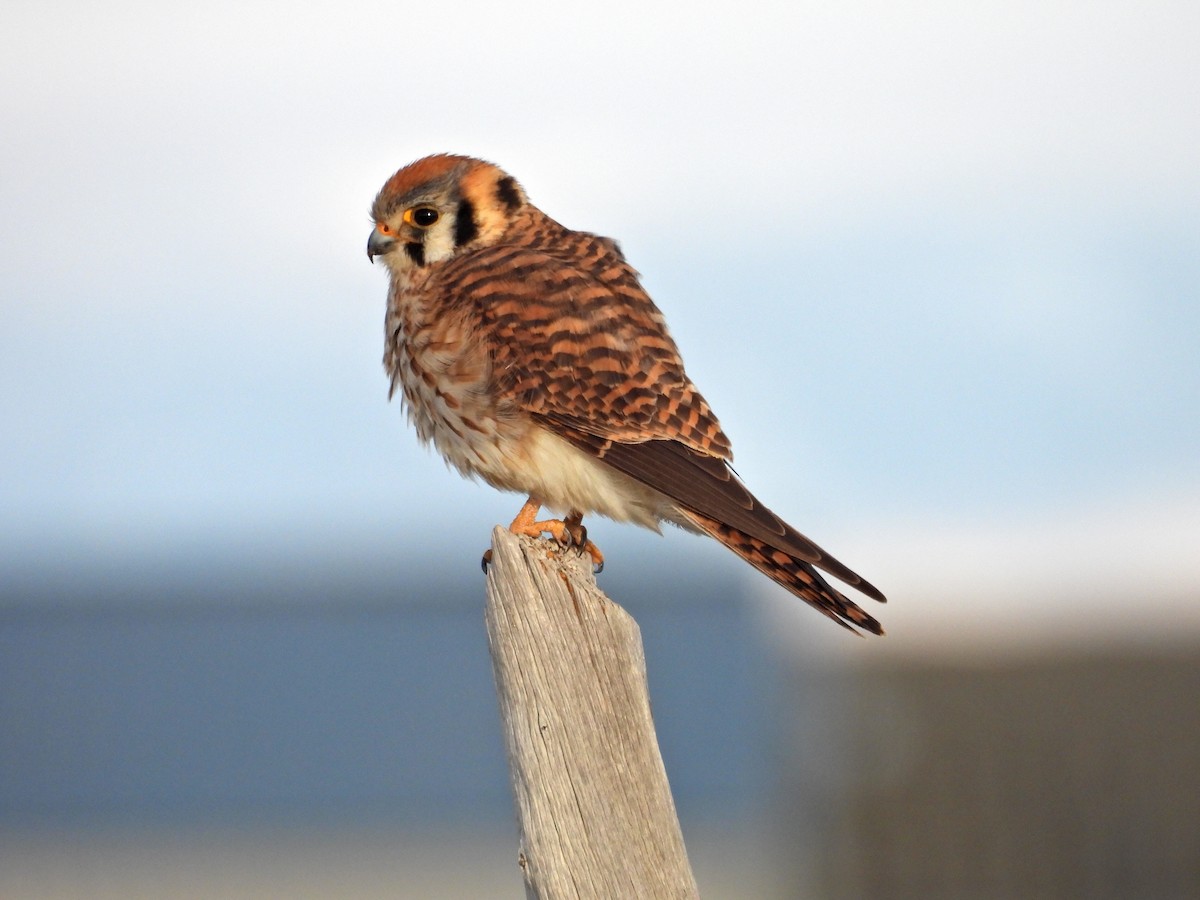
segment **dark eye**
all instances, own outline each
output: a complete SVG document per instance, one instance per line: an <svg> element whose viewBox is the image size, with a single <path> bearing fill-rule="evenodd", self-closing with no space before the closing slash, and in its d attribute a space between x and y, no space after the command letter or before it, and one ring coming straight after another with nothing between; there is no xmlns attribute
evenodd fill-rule
<svg viewBox="0 0 1200 900"><path fill-rule="evenodd" d="M411 209L406 213L405 217L410 223L422 228L426 228L431 226L438 221L440 215L438 211L431 207L416 207Z"/></svg>

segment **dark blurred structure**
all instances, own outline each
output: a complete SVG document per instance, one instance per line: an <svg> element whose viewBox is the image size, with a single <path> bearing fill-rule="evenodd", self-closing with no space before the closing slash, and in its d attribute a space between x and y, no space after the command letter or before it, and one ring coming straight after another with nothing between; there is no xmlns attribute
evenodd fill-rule
<svg viewBox="0 0 1200 900"><path fill-rule="evenodd" d="M515 830L482 617L482 581L477 567L428 558L340 568L304 561L222 568L204 561L35 578L0 572L0 893L7 897L224 896L232 886L262 883L262 895L328 896L327 884L346 897L437 896L520 896ZM745 596L763 588L756 576L718 555L715 565L668 566L631 558L601 579L603 588L633 614L642 628L660 744L704 897L903 899L1200 898L1200 643L1180 637L1174 645L993 646L978 654L942 643L854 642L809 613L782 637L815 640L822 652L772 653L760 609Z"/></svg>
<svg viewBox="0 0 1200 900"><path fill-rule="evenodd" d="M0 585L0 826L284 823L315 826L368 821L420 827L489 823L511 830L512 806L483 621L483 578L474 560L441 573L409 564L409 571L310 569L298 560L283 574L264 567L244 571L160 569ZM762 689L767 663L735 569L713 571L697 568L638 579L652 566L631 563L605 579L604 587L636 616L643 630L659 734L680 811L695 818L736 819L759 807L772 782L767 751L770 701Z"/></svg>
<svg viewBox="0 0 1200 900"><path fill-rule="evenodd" d="M6 900L247 897L352 898L523 896L514 818L483 621L483 581L475 553L451 560L437 550L342 564L290 555L235 564L215 553L85 568L0 570L0 895ZM660 745L707 897L735 896L759 877L754 896L772 896L771 867L762 863L756 832L746 827L762 810L775 781L771 761L773 662L765 653L736 559L723 568L657 565L630 553L603 575L602 586L636 616L642 630Z"/></svg>
<svg viewBox="0 0 1200 900"><path fill-rule="evenodd" d="M810 712L820 705L823 725L814 733L811 717L797 718L784 757L791 759L784 808L802 816L783 830L808 835L811 853L795 861L792 896L866 900L990 898L1200 898L1200 650L1096 647L1030 656L1028 651L970 659L891 660L819 672L806 668L795 673L794 690Z"/></svg>

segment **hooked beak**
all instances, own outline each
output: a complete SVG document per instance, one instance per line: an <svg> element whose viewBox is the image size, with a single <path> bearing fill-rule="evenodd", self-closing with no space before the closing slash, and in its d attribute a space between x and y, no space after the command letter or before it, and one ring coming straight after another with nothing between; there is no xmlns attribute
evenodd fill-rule
<svg viewBox="0 0 1200 900"><path fill-rule="evenodd" d="M383 255L391 251L395 244L395 238L384 234L377 228L372 231L367 244L367 254L369 259L372 263L376 255Z"/></svg>

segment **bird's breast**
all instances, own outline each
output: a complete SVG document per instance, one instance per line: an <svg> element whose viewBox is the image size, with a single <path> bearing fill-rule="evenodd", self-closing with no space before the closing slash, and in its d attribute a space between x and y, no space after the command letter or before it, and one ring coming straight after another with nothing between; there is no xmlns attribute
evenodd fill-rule
<svg viewBox="0 0 1200 900"><path fill-rule="evenodd" d="M392 392L401 391L408 416L423 443L432 443L449 464L467 476L480 476L493 483L506 483L527 425L500 406L490 389L491 363L486 347L468 323L451 316L428 316L417 304L393 304L389 310L384 364L392 380Z"/></svg>

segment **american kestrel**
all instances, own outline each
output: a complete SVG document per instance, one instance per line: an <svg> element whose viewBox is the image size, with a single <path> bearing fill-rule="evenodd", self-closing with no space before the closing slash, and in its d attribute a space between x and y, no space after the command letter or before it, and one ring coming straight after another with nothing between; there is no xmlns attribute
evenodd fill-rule
<svg viewBox="0 0 1200 900"><path fill-rule="evenodd" d="M665 522L712 536L775 581L840 624L882 634L880 623L824 580L815 566L880 602L884 595L763 506L731 471L732 446L705 400L690 380L661 312L648 296L614 240L563 227L530 203L520 183L493 164L459 155L433 155L402 168L387 181L374 201L367 256L384 260L390 277L385 327L384 366L423 444L430 442L462 474L529 497L511 527L514 532L579 541L601 561L580 525L583 514L597 514L655 529ZM542 505L561 513L565 520L535 521Z"/></svg>

